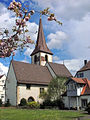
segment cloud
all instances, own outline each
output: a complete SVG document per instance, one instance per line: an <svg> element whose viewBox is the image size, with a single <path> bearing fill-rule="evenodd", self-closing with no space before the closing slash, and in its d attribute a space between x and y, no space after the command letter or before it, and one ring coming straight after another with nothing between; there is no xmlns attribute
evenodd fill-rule
<svg viewBox="0 0 90 120"><path fill-rule="evenodd" d="M30 54L33 52L34 48L34 47L30 48L27 48L24 53L24 55L30 57Z"/></svg>
<svg viewBox="0 0 90 120"><path fill-rule="evenodd" d="M59 59L59 57L57 56L53 56L53 61L58 61Z"/></svg>
<svg viewBox="0 0 90 120"><path fill-rule="evenodd" d="M1 62L0 64L0 75L4 74L7 75L8 69L8 67L4 66Z"/></svg>
<svg viewBox="0 0 90 120"><path fill-rule="evenodd" d="M49 8L55 13L58 18L62 18L67 20L74 19L82 19L84 15L85 16L87 13L88 12L90 12L90 1L88 0L82 0L84 1L80 0L68 0L70 1L66 0L52 0L54 1L50 0L39 0L35 1L37 0L31 0L37 3L36 5L37 5L41 8L51 7Z"/></svg>
<svg viewBox="0 0 90 120"><path fill-rule="evenodd" d="M29 62L25 57L25 59L20 62L30 63Z"/></svg>
<svg viewBox="0 0 90 120"><path fill-rule="evenodd" d="M47 37L49 42L47 44L50 49L61 49L62 46L66 41L68 37L65 33L61 31L57 31L54 35L54 33L50 33Z"/></svg>
<svg viewBox="0 0 90 120"><path fill-rule="evenodd" d="M74 57L77 58L90 59L90 48L89 50L90 42L90 16L89 14L85 16L82 21L71 21L69 25L69 30L67 34L69 35L69 40L68 45L67 43L69 53Z"/></svg>
<svg viewBox="0 0 90 120"><path fill-rule="evenodd" d="M84 65L84 61L81 59L70 59L72 60L67 60L61 61L63 60L55 61L57 63L63 64L63 62L65 66L66 66L73 76L74 76L79 69Z"/></svg>

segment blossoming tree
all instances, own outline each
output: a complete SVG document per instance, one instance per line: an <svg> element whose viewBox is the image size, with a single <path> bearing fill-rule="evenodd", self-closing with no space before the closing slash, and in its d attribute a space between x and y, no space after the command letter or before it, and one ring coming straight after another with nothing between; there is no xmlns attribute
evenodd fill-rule
<svg viewBox="0 0 90 120"><path fill-rule="evenodd" d="M5 27L3 33L0 29L0 58L3 58L11 56L12 55L10 54L15 55L15 52L13 52L19 48L22 48L23 50L23 48L28 46L28 44L34 44L34 42L35 41L31 40L30 36L27 36L24 34L30 30L27 29L26 22L30 20L31 16L36 13L38 12L34 10L30 10L26 8L28 7L24 8L26 7L23 8L22 4L19 2L15 2L17 1L13 0L10 4L8 8L8 10L10 10L14 12L16 16L16 23L14 27L13 25L13 30L12 28L13 34L11 35L9 35L9 32ZM53 21L53 20L62 25L62 23L56 19L54 14L52 13L50 13L49 8L48 8L44 9L45 10L39 12L41 16L42 15L48 16L47 17L48 21ZM24 35L23 39L22 39L18 36L22 35L23 33Z"/></svg>

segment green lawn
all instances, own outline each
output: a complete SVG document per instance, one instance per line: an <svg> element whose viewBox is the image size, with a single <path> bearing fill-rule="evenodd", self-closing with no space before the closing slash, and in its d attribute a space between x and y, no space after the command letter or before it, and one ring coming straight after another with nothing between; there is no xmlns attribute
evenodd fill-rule
<svg viewBox="0 0 90 120"><path fill-rule="evenodd" d="M76 120L75 118L79 117L84 116L84 114L77 111L69 111L55 110L32 110L18 109L10 108L8 109L0 109L0 120Z"/></svg>

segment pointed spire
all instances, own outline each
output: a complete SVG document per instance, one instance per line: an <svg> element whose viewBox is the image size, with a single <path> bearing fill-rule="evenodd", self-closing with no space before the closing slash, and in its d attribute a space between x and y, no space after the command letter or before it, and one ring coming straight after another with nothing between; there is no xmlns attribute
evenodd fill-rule
<svg viewBox="0 0 90 120"><path fill-rule="evenodd" d="M38 52L43 52L48 53L52 55L54 54L48 49L48 48L46 44L46 43L43 30L42 21L40 16L39 26L38 33L38 35L35 49L34 50L31 55L31 56Z"/></svg>

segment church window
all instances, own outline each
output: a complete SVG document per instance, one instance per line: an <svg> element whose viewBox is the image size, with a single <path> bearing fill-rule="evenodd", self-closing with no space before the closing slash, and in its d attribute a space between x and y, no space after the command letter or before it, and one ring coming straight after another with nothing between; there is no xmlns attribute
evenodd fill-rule
<svg viewBox="0 0 90 120"><path fill-rule="evenodd" d="M31 85L30 84L26 84L26 89L30 89Z"/></svg>
<svg viewBox="0 0 90 120"><path fill-rule="evenodd" d="M33 97L29 97L28 99L28 103L29 102L35 101Z"/></svg>
<svg viewBox="0 0 90 120"><path fill-rule="evenodd" d="M34 58L34 62L36 65L37 59L37 55L35 55Z"/></svg>
<svg viewBox="0 0 90 120"><path fill-rule="evenodd" d="M45 55L45 61L48 62L48 57L49 56Z"/></svg>
<svg viewBox="0 0 90 120"><path fill-rule="evenodd" d="M44 88L40 88L40 93L43 93L44 92Z"/></svg>

